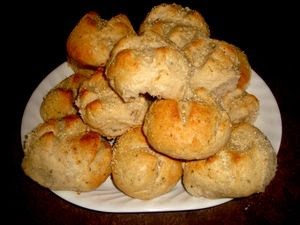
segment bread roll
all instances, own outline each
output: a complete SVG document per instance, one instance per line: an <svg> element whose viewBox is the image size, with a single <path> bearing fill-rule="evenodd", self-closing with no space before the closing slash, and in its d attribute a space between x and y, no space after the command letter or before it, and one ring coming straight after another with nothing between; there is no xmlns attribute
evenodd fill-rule
<svg viewBox="0 0 300 225"><path fill-rule="evenodd" d="M136 98L132 101L127 103L123 102L121 98L112 90L103 74L103 69L101 68L82 84L76 103L79 109L82 119L89 125L95 129L102 135L108 138L114 138L122 134L131 127L143 124L145 114L148 108L148 102L144 97L140 96Z"/></svg>
<svg viewBox="0 0 300 225"><path fill-rule="evenodd" d="M193 66L193 73L190 80L191 89L196 89L202 86L218 97L223 97L227 93L234 90L238 87L245 89L249 83L250 77L250 68L246 56L236 47L225 42L207 38L198 38L185 46L184 51Z"/></svg>
<svg viewBox="0 0 300 225"><path fill-rule="evenodd" d="M224 148L215 155L203 160L193 161L184 163L184 170L183 183L186 190L192 195L198 197L217 198L232 197L230 198L244 197L259 192L263 192L274 176L275 174L277 164L276 155L269 140L267 138L258 128L246 123L242 123L234 126L230 139Z"/></svg>
<svg viewBox="0 0 300 225"><path fill-rule="evenodd" d="M24 151L25 155L22 162L22 167L26 175L43 186L55 190L66 190L82 192L85 191L90 191L96 188L107 179L111 172L110 164L112 155L109 143L101 139L100 135L90 130L81 120L78 116L72 115L59 120L50 120L45 123L41 124L30 133L27 136L24 147Z"/></svg>
<svg viewBox="0 0 300 225"><path fill-rule="evenodd" d="M215 101L212 97L208 95L206 91L199 89L191 100L187 101L163 100L158 100L153 103L146 115L143 130L150 145L156 150L171 157L178 159L192 160L197 159L204 159L218 152L223 145L225 145L229 138L231 130L231 123L227 114Z"/></svg>
<svg viewBox="0 0 300 225"><path fill-rule="evenodd" d="M254 123L257 117L259 110L259 101L254 95L247 93L247 92L240 89L235 89L235 90L226 94L221 100L221 104L225 110L228 114L233 124L234 123L238 123L243 122Z"/></svg>
<svg viewBox="0 0 300 225"><path fill-rule="evenodd" d="M143 199L151 199L169 192L176 184L180 178L182 174L181 162L171 159L152 150L149 146L141 130L141 127L136 127L123 134L117 141L113 148L112 173L113 182L122 192L134 198Z"/></svg>
<svg viewBox="0 0 300 225"><path fill-rule="evenodd" d="M137 97L141 94L148 93L152 96L160 97L170 99L183 99L189 87L188 84L190 70L190 66L184 54L156 33L150 32L146 32L139 36L129 36L121 40L114 48L112 52L111 57L107 65L106 74L112 87L125 101L129 101L133 98Z"/></svg>
<svg viewBox="0 0 300 225"><path fill-rule="evenodd" d="M103 66L105 65L109 57L110 52L117 41L126 36L130 34L136 34L129 20L126 15L120 14L114 17L107 21L103 19L95 12L89 12L82 17L79 22L72 31L69 36L66 44L67 50L68 55L71 60L71 65L76 68L91 69L96 69L96 67Z"/></svg>
<svg viewBox="0 0 300 225"><path fill-rule="evenodd" d="M166 4L164 3L154 7L147 15L140 27L140 34L144 32L149 30L153 31L174 42L178 47L182 48L185 44L198 37L208 37L210 32L208 26L200 13L187 7L183 8L182 6L175 4Z"/></svg>
<svg viewBox="0 0 300 225"><path fill-rule="evenodd" d="M77 110L74 104L75 99L77 95L78 89L81 84L86 78L84 75L78 74L73 74L62 81L48 92L44 98L40 108L40 114L44 121L51 119L60 119L68 115L76 114Z"/></svg>

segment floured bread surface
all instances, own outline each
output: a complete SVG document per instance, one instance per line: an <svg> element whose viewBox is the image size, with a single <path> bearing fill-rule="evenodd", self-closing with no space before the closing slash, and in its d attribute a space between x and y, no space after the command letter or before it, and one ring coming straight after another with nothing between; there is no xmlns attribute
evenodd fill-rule
<svg viewBox="0 0 300 225"><path fill-rule="evenodd" d="M148 108L148 103L145 97L140 96L129 102L125 103L110 87L103 73L103 69L101 68L82 84L76 103L79 108L80 114L83 120L89 125L98 131L102 135L109 138L114 138L124 133L131 127L141 125L143 122L145 114Z"/></svg>
<svg viewBox="0 0 300 225"><path fill-rule="evenodd" d="M174 42L178 47L182 48L186 44L192 40L198 37L208 37L210 32L209 31L209 27L200 13L187 7L183 8L182 6L175 4L165 4L165 3L154 7L147 15L140 27L140 34L146 31L150 30L157 33L170 40Z"/></svg>
<svg viewBox="0 0 300 225"><path fill-rule="evenodd" d="M24 157L22 163L22 167L26 175L43 186L55 190L66 190L82 192L83 191L90 191L95 189L107 179L111 172L110 164L112 155L111 148L108 142L102 140L99 134L90 130L82 121L78 116L71 115L59 120L50 120L45 123L41 124L28 134L24 146Z"/></svg>
<svg viewBox="0 0 300 225"><path fill-rule="evenodd" d="M227 114L204 89L199 90L191 100L187 101L163 100L158 100L153 103L146 115L143 130L150 145L156 150L173 158L189 160L202 159L209 157L217 152L225 145L229 138L231 130L231 123Z"/></svg>
<svg viewBox="0 0 300 225"><path fill-rule="evenodd" d="M167 157L156 152L151 149L142 133L141 127L137 127L132 129L131 129L120 137L114 145L112 165L112 176L114 184L124 193L134 198L143 199L151 199L164 194L170 191L174 187L181 177L182 171L181 162L175 160Z"/></svg>
<svg viewBox="0 0 300 225"><path fill-rule="evenodd" d="M193 72L190 81L191 88L196 89L200 87L204 87L216 96L221 97L227 93L234 90L238 87L245 89L249 83L250 77L250 67L246 57L239 49L232 45L225 42L207 38L198 38L185 46L184 51L193 66Z"/></svg>
<svg viewBox="0 0 300 225"><path fill-rule="evenodd" d="M112 52L111 57L107 65L106 74L112 87L125 101L129 101L133 98L137 97L141 94L147 93L153 96L169 99L180 99L184 98L188 89L189 89L188 82L190 74L190 66L188 61L184 54L157 34L152 32L146 32L139 36L129 36L121 40L115 47Z"/></svg>
<svg viewBox="0 0 300 225"><path fill-rule="evenodd" d="M184 163L184 170L183 183L186 190L192 195L198 197L217 198L230 197L234 198L239 197L244 197L259 192L263 192L275 175L277 163L276 154L270 142L259 129L247 123L242 123L234 126L230 140L222 150L215 155L203 160L188 162Z"/></svg>
<svg viewBox="0 0 300 225"><path fill-rule="evenodd" d="M221 100L221 104L225 110L228 114L233 124L234 123L238 123L243 122L254 123L257 117L259 110L259 101L254 95L250 94L247 92L240 89L235 89L235 90L226 94Z"/></svg>
<svg viewBox="0 0 300 225"><path fill-rule="evenodd" d="M129 20L126 15L120 14L114 17L107 21L103 19L95 12L89 12L82 17L79 22L72 31L69 36L67 42L67 51L68 55L72 60L70 61L73 67L78 67L89 68L103 66L105 65L109 57L110 52L117 41L118 41L125 36L131 34L136 34Z"/></svg>
<svg viewBox="0 0 300 225"><path fill-rule="evenodd" d="M44 121L51 119L60 119L68 115L77 114L77 109L74 103L77 95L78 89L82 82L88 78L83 75L79 74L73 74L62 81L47 93L47 94L43 99L40 109L40 114Z"/></svg>

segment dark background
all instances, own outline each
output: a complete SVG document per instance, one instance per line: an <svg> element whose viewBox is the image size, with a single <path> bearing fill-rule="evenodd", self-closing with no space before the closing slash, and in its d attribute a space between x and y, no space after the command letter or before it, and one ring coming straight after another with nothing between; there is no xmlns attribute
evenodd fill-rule
<svg viewBox="0 0 300 225"><path fill-rule="evenodd" d="M296 6L287 1L279 1L267 3L256 1L242 1L236 2L226 1L150 1L144 2L103 0L90 1L41 1L34 3L25 1L19 2L13 2L8 6L1 9L4 24L1 31L3 49L9 49L2 60L2 75L5 79L2 90L5 90L3 94L5 112L4 123L9 122L4 142L8 144L8 148L3 148L5 158L3 158L5 186L3 202L5 207L4 213L8 218L11 224L216 224L299 224L299 186L298 175L300 171L299 118L299 95L297 85L299 73L298 41L297 34L300 26L296 23L297 17ZM41 187L24 175L20 167L23 154L20 139L20 130L22 115L27 102L34 90L47 74L66 60L65 46L67 37L80 18L88 11L95 9L105 20L120 13L124 13L128 16L136 31L146 14L153 6L163 2L175 2L199 11L203 15L210 27L212 38L224 40L241 48L248 56L251 66L265 81L272 91L279 105L283 122L283 133L282 142L278 157L278 170L275 178L263 193L240 199L236 199L225 204L208 209L179 212L124 214L118 214L97 212L85 209L66 202L55 195L50 191Z"/></svg>

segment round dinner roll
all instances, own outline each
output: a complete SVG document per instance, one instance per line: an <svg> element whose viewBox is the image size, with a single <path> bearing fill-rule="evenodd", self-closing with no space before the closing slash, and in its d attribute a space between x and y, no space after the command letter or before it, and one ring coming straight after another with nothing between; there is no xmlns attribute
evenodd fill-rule
<svg viewBox="0 0 300 225"><path fill-rule="evenodd" d="M112 51L110 61L107 63L106 74L112 87L125 101L129 101L133 98L135 98L142 94L148 93L152 96L160 97L168 99L182 99L186 94L187 90L189 90L188 82L190 74L190 65L183 53L170 43L154 32L146 32L139 36L128 36L117 43Z"/></svg>
<svg viewBox="0 0 300 225"><path fill-rule="evenodd" d="M103 68L101 68L81 85L76 103L83 121L95 129L102 135L108 138L114 138L124 133L131 127L143 124L144 117L149 105L148 101L142 95L129 102L124 102L110 87L103 73Z"/></svg>
<svg viewBox="0 0 300 225"><path fill-rule="evenodd" d="M48 92L44 98L40 108L40 114L43 120L46 121L50 119L60 119L68 115L76 114L77 110L74 104L75 99L77 95L78 89L81 84L86 78L84 75L78 74L73 74L62 81Z"/></svg>
<svg viewBox="0 0 300 225"><path fill-rule="evenodd" d="M110 52L117 41L126 36L130 34L136 34L129 20L126 15L120 14L114 17L107 21L103 19L95 12L89 12L82 17L79 22L74 28L70 34L67 40L66 46L68 55L70 59L71 65L76 68L91 69L96 69L96 67L103 66L105 65L109 57Z"/></svg>
<svg viewBox="0 0 300 225"><path fill-rule="evenodd" d="M250 94L247 92L237 88L233 91L226 94L221 100L221 104L230 117L232 123L238 123L243 122L254 123L257 117L259 110L259 101L254 95Z"/></svg>
<svg viewBox="0 0 300 225"><path fill-rule="evenodd" d="M190 160L207 158L219 151L228 140L231 132L231 123L227 114L220 105L216 103L212 96L208 95L206 90L200 89L196 91L195 95L192 99L184 101L166 100L158 100L153 103L146 114L143 130L150 145L156 150L171 157L178 159Z"/></svg>
<svg viewBox="0 0 300 225"><path fill-rule="evenodd" d="M120 137L117 140L113 148L112 171L112 176L114 184L124 193L134 198L143 199L151 199L169 192L176 184L182 175L182 171L181 162L171 159L152 150L149 146L143 134L140 126L131 129Z"/></svg>
<svg viewBox="0 0 300 225"><path fill-rule="evenodd" d="M32 132L28 134L25 141L24 150L25 155L22 162L22 167L26 175L43 186L55 190L65 190L82 192L94 190L107 179L111 172L110 164L112 155L111 147L107 141L102 140L100 135L90 130L88 126L84 124L80 118L75 115L71 115L59 120L50 120L36 127Z"/></svg>
<svg viewBox="0 0 300 225"><path fill-rule="evenodd" d="M231 134L231 138L224 148L215 155L203 160L193 161L184 163L184 170L183 183L186 190L192 195L197 197L218 198L233 198L249 196L254 193L263 192L275 175L277 164L276 154L270 142L264 134L257 128L247 123L242 123L234 126Z"/></svg>
<svg viewBox="0 0 300 225"><path fill-rule="evenodd" d="M183 50L193 66L193 73L190 80L191 89L196 89L202 86L218 97L222 97L227 93L237 88L244 89L247 87L250 79L250 67L247 60L246 55L234 46L225 42L207 38L199 38L187 44Z"/></svg>
<svg viewBox="0 0 300 225"><path fill-rule="evenodd" d="M192 40L198 37L208 37L210 33L209 28L207 24L202 16L198 11L192 10L187 7L184 8L180 5L174 3L172 4L166 4L164 3L154 7L147 15L140 27L139 34L151 30L174 42L178 47L182 48L186 44Z"/></svg>

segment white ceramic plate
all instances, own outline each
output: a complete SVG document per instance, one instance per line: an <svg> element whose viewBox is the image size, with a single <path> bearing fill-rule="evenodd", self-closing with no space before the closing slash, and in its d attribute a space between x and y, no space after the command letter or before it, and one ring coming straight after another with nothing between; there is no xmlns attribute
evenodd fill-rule
<svg viewBox="0 0 300 225"><path fill-rule="evenodd" d="M112 212L143 212L166 211L178 211L185 210L200 209L215 206L230 201L230 198L216 199L196 198L189 195L184 189L180 182L168 193L152 200L141 200L130 198L115 188L110 178L97 189L97 190L85 193L80 193L69 191L52 191L62 198L74 204L82 207L99 211ZM270 140L276 152L278 152L280 146L282 130L282 126L280 112L274 96L264 81L252 70L252 78L247 91L254 94L260 100L260 113L255 123ZM21 130L21 138L23 143L26 134L36 127L42 120L39 113L39 109L43 98L52 87L65 78L73 73L65 62L50 73L39 85L33 93L26 106L23 116Z"/></svg>

